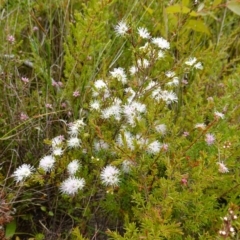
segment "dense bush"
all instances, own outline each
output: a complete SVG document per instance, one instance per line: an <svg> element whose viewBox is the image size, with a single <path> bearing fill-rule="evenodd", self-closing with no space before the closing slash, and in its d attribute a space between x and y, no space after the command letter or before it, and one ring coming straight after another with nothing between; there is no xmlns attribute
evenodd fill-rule
<svg viewBox="0 0 240 240"><path fill-rule="evenodd" d="M180 239L239 239L240 180L239 175L239 107L240 99L238 35L239 31L238 25L240 4L236 1L224 2L220 0L202 2L185 0L179 1L80 1L18 1L3 1L1 28L2 32L1 59L1 129L1 170L0 174L1 192L0 239L78 239Z"/></svg>

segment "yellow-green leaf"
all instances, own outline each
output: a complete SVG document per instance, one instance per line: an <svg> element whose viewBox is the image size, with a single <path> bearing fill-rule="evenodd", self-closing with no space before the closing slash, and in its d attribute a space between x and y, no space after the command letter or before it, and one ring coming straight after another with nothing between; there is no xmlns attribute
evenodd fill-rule
<svg viewBox="0 0 240 240"><path fill-rule="evenodd" d="M189 4L189 0L182 0L182 5L184 6L188 6Z"/></svg>
<svg viewBox="0 0 240 240"><path fill-rule="evenodd" d="M198 32L202 32L207 34L210 35L210 33L209 29L202 20L189 20L187 24L186 25L187 28L191 28L193 30Z"/></svg>
<svg viewBox="0 0 240 240"><path fill-rule="evenodd" d="M240 2L237 0L234 0L227 2L227 5L226 3L227 8L233 12L238 15L240 15Z"/></svg>
<svg viewBox="0 0 240 240"><path fill-rule="evenodd" d="M51 211L49 211L48 214L50 216L54 216L54 213Z"/></svg>
<svg viewBox="0 0 240 240"><path fill-rule="evenodd" d="M220 4L221 4L222 0L214 0L214 2L212 4L213 7L215 7Z"/></svg>
<svg viewBox="0 0 240 240"><path fill-rule="evenodd" d="M16 229L16 222L14 219L13 221L7 224L6 226L5 237L8 238L12 237L15 233Z"/></svg>
<svg viewBox="0 0 240 240"><path fill-rule="evenodd" d="M166 12L169 13L179 13L188 14L189 12L189 15L194 16L198 16L198 15L195 11L191 11L191 9L185 6L179 5L180 4L177 4L170 6L166 8Z"/></svg>
<svg viewBox="0 0 240 240"><path fill-rule="evenodd" d="M144 6L144 7L147 13L148 12L151 16L153 14L154 10L148 7Z"/></svg>

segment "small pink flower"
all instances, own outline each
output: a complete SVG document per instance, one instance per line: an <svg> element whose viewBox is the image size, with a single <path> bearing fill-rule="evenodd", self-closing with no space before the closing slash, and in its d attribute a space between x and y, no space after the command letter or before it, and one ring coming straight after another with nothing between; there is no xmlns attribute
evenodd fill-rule
<svg viewBox="0 0 240 240"><path fill-rule="evenodd" d="M61 107L64 108L68 107L67 106L67 105L64 101L62 104L61 102Z"/></svg>
<svg viewBox="0 0 240 240"><path fill-rule="evenodd" d="M57 83L53 78L52 80L52 86L57 87L63 87L63 83L59 81Z"/></svg>
<svg viewBox="0 0 240 240"><path fill-rule="evenodd" d="M33 31L38 31L40 29L36 26L34 26L33 29Z"/></svg>
<svg viewBox="0 0 240 240"><path fill-rule="evenodd" d="M26 113L21 113L20 116L20 120L24 121L28 119L29 118L28 115L24 114Z"/></svg>
<svg viewBox="0 0 240 240"><path fill-rule="evenodd" d="M45 107L49 109L53 109L52 104L47 103L45 106Z"/></svg>
<svg viewBox="0 0 240 240"><path fill-rule="evenodd" d="M163 144L162 147L163 151L168 151L168 146L169 148L168 144Z"/></svg>
<svg viewBox="0 0 240 240"><path fill-rule="evenodd" d="M15 39L13 35L8 35L7 37L7 41L11 43L12 45L15 41Z"/></svg>
<svg viewBox="0 0 240 240"><path fill-rule="evenodd" d="M79 97L80 95L79 91L77 90L78 91L74 91L73 94L74 97Z"/></svg>
<svg viewBox="0 0 240 240"><path fill-rule="evenodd" d="M57 83L59 87L63 87L63 83L59 81Z"/></svg>
<svg viewBox="0 0 240 240"><path fill-rule="evenodd" d="M58 83L52 79L52 86L54 87L58 87Z"/></svg>
<svg viewBox="0 0 240 240"><path fill-rule="evenodd" d="M183 133L184 138L185 137L189 136L189 132L185 131Z"/></svg>
<svg viewBox="0 0 240 240"><path fill-rule="evenodd" d="M183 78L182 83L183 85L187 85L188 83L188 81L184 79Z"/></svg>
<svg viewBox="0 0 240 240"><path fill-rule="evenodd" d="M186 186L188 182L187 178L182 178L181 180L181 184Z"/></svg>
<svg viewBox="0 0 240 240"><path fill-rule="evenodd" d="M208 145L210 145L214 144L215 138L213 134L206 134L206 136L205 140Z"/></svg>
<svg viewBox="0 0 240 240"><path fill-rule="evenodd" d="M26 77L22 77L21 79L25 84L28 83L29 83L29 79Z"/></svg>

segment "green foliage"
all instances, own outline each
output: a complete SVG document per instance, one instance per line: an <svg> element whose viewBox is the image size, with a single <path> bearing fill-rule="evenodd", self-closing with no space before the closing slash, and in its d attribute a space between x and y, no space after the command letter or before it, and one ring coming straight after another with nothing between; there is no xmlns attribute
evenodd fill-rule
<svg viewBox="0 0 240 240"><path fill-rule="evenodd" d="M105 63L102 55L109 51L110 46L112 45L112 41L107 30L109 27L108 21L111 19L112 15L109 9L112 3L108 1L100 1L92 0L82 4L81 9L74 12L74 22L70 24L69 34L67 37L67 43L65 49L66 53L65 58L66 65L65 70L65 76L67 80L65 91L65 93L71 104L74 110L74 116L78 116L79 107L84 107L84 103L88 98L89 90L87 87L91 81L95 78L97 72L102 68L104 68ZM75 99L72 95L74 91L80 91L81 99Z"/></svg>
<svg viewBox="0 0 240 240"><path fill-rule="evenodd" d="M237 1L233 1L235 0L227 2L226 7L227 5L227 8L233 12L238 15L240 15L240 3Z"/></svg>
<svg viewBox="0 0 240 240"><path fill-rule="evenodd" d="M14 236L16 229L16 222L14 219L13 221L9 223L6 225L6 229L5 234L6 238L10 238Z"/></svg>

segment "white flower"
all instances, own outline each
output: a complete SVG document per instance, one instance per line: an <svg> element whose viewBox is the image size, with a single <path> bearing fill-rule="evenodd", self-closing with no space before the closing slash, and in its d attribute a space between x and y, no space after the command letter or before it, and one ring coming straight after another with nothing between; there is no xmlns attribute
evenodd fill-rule
<svg viewBox="0 0 240 240"><path fill-rule="evenodd" d="M71 137L67 142L68 147L72 148L76 148L81 146L81 140L79 138L75 137Z"/></svg>
<svg viewBox="0 0 240 240"><path fill-rule="evenodd" d="M104 92L103 100L108 99L111 95L111 94L107 88Z"/></svg>
<svg viewBox="0 0 240 240"><path fill-rule="evenodd" d="M219 118L224 119L224 114L220 112L216 111L215 113L214 111L214 115L217 119L221 119Z"/></svg>
<svg viewBox="0 0 240 240"><path fill-rule="evenodd" d="M105 82L101 79L100 79L96 81L95 81L94 85L96 89L97 87L98 91L100 89L107 88L107 86Z"/></svg>
<svg viewBox="0 0 240 240"><path fill-rule="evenodd" d="M130 115L136 115L138 113L144 113L146 110L146 105L136 101L131 101L133 102L124 105L123 108L123 112L127 118Z"/></svg>
<svg viewBox="0 0 240 240"><path fill-rule="evenodd" d="M119 176L120 172L119 169L118 169L114 166L109 165L105 167L101 172L100 177L102 181L103 184L107 186L116 186L118 185L120 181Z"/></svg>
<svg viewBox="0 0 240 240"><path fill-rule="evenodd" d="M96 111L100 110L100 105L99 101L95 100L93 101L91 101L90 104L90 109L94 110L98 110Z"/></svg>
<svg viewBox="0 0 240 240"><path fill-rule="evenodd" d="M148 39L151 38L150 34L146 28L140 27L138 29L138 33L140 37L144 39Z"/></svg>
<svg viewBox="0 0 240 240"><path fill-rule="evenodd" d="M127 83L127 77L125 72L123 68L119 67L120 68L114 68L113 71L110 72L110 74L113 78L117 78L116 79L124 84Z"/></svg>
<svg viewBox="0 0 240 240"><path fill-rule="evenodd" d="M129 173L130 172L132 167L133 167L133 163L132 162L128 160L124 160L122 164L122 171L125 173Z"/></svg>
<svg viewBox="0 0 240 240"><path fill-rule="evenodd" d="M94 148L96 151L105 150L109 148L109 145L101 139L98 141L95 140L94 143Z"/></svg>
<svg viewBox="0 0 240 240"><path fill-rule="evenodd" d="M168 104L170 104L178 101L178 98L174 92L170 91L170 92L165 90L161 92L161 94L160 98Z"/></svg>
<svg viewBox="0 0 240 240"><path fill-rule="evenodd" d="M203 123L197 123L195 126L195 128L198 128L204 130L206 129L206 125Z"/></svg>
<svg viewBox="0 0 240 240"><path fill-rule="evenodd" d="M178 77L174 77L172 81L167 83L166 85L171 86L178 86L179 85L179 81Z"/></svg>
<svg viewBox="0 0 240 240"><path fill-rule="evenodd" d="M137 62L138 66L142 68L147 68L150 64L148 60L146 59L138 59Z"/></svg>
<svg viewBox="0 0 240 240"><path fill-rule="evenodd" d="M77 125L73 123L72 122L70 126L69 124L69 132L68 130L69 135L73 136L77 136L79 132L79 129Z"/></svg>
<svg viewBox="0 0 240 240"><path fill-rule="evenodd" d="M218 162L217 164L219 165L219 169L218 169L220 173L225 173L229 172L228 168L226 166L223 162Z"/></svg>
<svg viewBox="0 0 240 240"><path fill-rule="evenodd" d="M121 21L114 27L116 28L114 28L117 35L120 36L124 36L127 32L129 28L126 23L127 22Z"/></svg>
<svg viewBox="0 0 240 240"><path fill-rule="evenodd" d="M168 71L164 74L169 78L173 78L175 76L175 72L171 71Z"/></svg>
<svg viewBox="0 0 240 240"><path fill-rule="evenodd" d="M84 124L83 119L78 119L80 120L77 120L69 126L69 130L68 132L72 137L76 137L78 134L81 128L83 128L84 125L85 127L85 122Z"/></svg>
<svg viewBox="0 0 240 240"><path fill-rule="evenodd" d="M133 75L137 73L138 72L138 68L135 66L131 66L133 67L130 67L129 71L131 75Z"/></svg>
<svg viewBox="0 0 240 240"><path fill-rule="evenodd" d="M34 171L34 167L28 164L24 164L20 166L14 171L14 173L12 175L15 179L16 182L20 182L24 180L32 174L32 171Z"/></svg>
<svg viewBox="0 0 240 240"><path fill-rule="evenodd" d="M160 87L158 87L154 89L151 94L152 98L156 99L158 102L161 98L162 90Z"/></svg>
<svg viewBox="0 0 240 240"><path fill-rule="evenodd" d="M121 134L119 134L116 141L117 141L118 145L123 146L126 144L127 147L132 150L134 149L134 143L133 145L134 138L130 132L126 131L125 131Z"/></svg>
<svg viewBox="0 0 240 240"><path fill-rule="evenodd" d="M123 113L127 119L128 123L133 126L135 125L135 118L140 119L140 113L144 113L146 111L146 107L145 104L142 104L136 101L131 101L133 102L124 105L122 111Z"/></svg>
<svg viewBox="0 0 240 240"><path fill-rule="evenodd" d="M161 151L162 144L160 144L157 140L153 142L148 145L147 150L148 152L152 154L156 154L159 153L160 149Z"/></svg>
<svg viewBox="0 0 240 240"><path fill-rule="evenodd" d="M197 60L194 56L193 58L190 58L186 61L185 62L186 65L191 66L192 66L197 69L201 69L199 70L203 69L203 67L201 63L199 61L197 64Z"/></svg>
<svg viewBox="0 0 240 240"><path fill-rule="evenodd" d="M63 194L74 195L80 190L82 190L85 185L85 180L82 178L68 177L70 178L68 178L64 181L61 183L60 190Z"/></svg>
<svg viewBox="0 0 240 240"><path fill-rule="evenodd" d="M61 156L63 153L64 152L62 148L58 147L52 149L52 154L55 156Z"/></svg>
<svg viewBox="0 0 240 240"><path fill-rule="evenodd" d="M50 170L53 168L55 161L54 157L50 155L44 157L40 160L39 167L40 168L42 169L46 172L52 171Z"/></svg>
<svg viewBox="0 0 240 240"><path fill-rule="evenodd" d="M73 175L77 172L81 165L80 165L79 161L75 159L76 160L71 161L68 165L67 168L67 172L68 170L69 175Z"/></svg>
<svg viewBox="0 0 240 240"><path fill-rule="evenodd" d="M148 84L145 89L145 91L147 91L154 88L157 84L157 83L151 80Z"/></svg>
<svg viewBox="0 0 240 240"><path fill-rule="evenodd" d="M152 38L152 43L158 46L159 48L164 49L170 49L170 43L168 41L161 37L156 37L158 38Z"/></svg>
<svg viewBox="0 0 240 240"><path fill-rule="evenodd" d="M190 57L186 62L185 60L185 64L189 66L192 66L196 63L197 59L195 57L193 58Z"/></svg>
<svg viewBox="0 0 240 240"><path fill-rule="evenodd" d="M123 91L128 94L127 95L127 96L130 95L127 99L128 102L132 102L135 96L136 96L136 92L130 87L128 88L127 88Z"/></svg>
<svg viewBox="0 0 240 240"><path fill-rule="evenodd" d="M77 120L73 123L75 124L80 128L84 127L86 125L83 120L83 118Z"/></svg>
<svg viewBox="0 0 240 240"><path fill-rule="evenodd" d="M111 118L109 117L114 117L115 119L115 120L119 121L121 118L121 108L120 103L121 105L121 100L119 100L115 99L114 101L114 105L111 106L103 110L102 111L102 118L107 119Z"/></svg>
<svg viewBox="0 0 240 240"><path fill-rule="evenodd" d="M163 51L161 50L159 50L158 53L157 59L160 59L164 57L165 55Z"/></svg>
<svg viewBox="0 0 240 240"><path fill-rule="evenodd" d="M165 124L160 124L156 126L155 127L155 128L157 132L163 134L161 135L165 135L167 130L167 128Z"/></svg>
<svg viewBox="0 0 240 240"><path fill-rule="evenodd" d="M52 146L53 148L57 147L62 144L63 140L64 140L64 136L60 135L52 139Z"/></svg>
<svg viewBox="0 0 240 240"><path fill-rule="evenodd" d="M195 68L201 70L203 69L202 63L200 62L199 62L195 64L194 67Z"/></svg>

